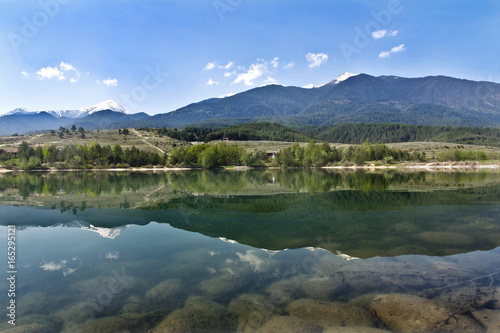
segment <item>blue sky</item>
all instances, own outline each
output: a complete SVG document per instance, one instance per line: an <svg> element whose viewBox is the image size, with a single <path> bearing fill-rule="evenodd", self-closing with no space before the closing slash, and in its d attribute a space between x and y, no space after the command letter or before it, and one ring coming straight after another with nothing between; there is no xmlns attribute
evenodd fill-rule
<svg viewBox="0 0 500 333"><path fill-rule="evenodd" d="M164 113L204 99L232 94L271 83L301 87L324 84L344 72L413 77L444 75L467 79L500 82L500 1L443 1L365 0L359 1L303 0L182 0L177 1L159 0L42 0L38 1L0 0L0 114L21 106L35 110L62 109L78 109L112 98L133 112Z"/></svg>

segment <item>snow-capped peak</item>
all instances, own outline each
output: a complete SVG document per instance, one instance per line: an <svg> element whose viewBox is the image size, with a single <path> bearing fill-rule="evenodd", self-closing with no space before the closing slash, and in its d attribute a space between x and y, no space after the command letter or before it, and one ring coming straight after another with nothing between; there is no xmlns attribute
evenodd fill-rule
<svg viewBox="0 0 500 333"><path fill-rule="evenodd" d="M89 115L96 112L105 110L109 110L126 114L132 114L122 106L113 100L107 100L94 105L77 110L58 110L36 111L32 111L28 109L24 108L17 108L0 116L14 115L14 114L18 115L35 114L42 112L46 112L57 118L63 117L76 118L81 118Z"/></svg>
<svg viewBox="0 0 500 333"><path fill-rule="evenodd" d="M4 116L17 114L21 115L26 114L30 114L32 111L26 108L17 108L15 109L10 111L4 114Z"/></svg>
<svg viewBox="0 0 500 333"><path fill-rule="evenodd" d="M320 86L316 86L316 88L322 87L328 85L334 85L346 80L351 77L359 75L346 72L340 75L336 78L334 80L330 81L327 83Z"/></svg>
<svg viewBox="0 0 500 333"><path fill-rule="evenodd" d="M91 106L80 109L79 111L83 113L91 114L95 112L106 110L110 110L112 111L119 112L127 114L131 113L128 111L122 106L113 100L107 100Z"/></svg>

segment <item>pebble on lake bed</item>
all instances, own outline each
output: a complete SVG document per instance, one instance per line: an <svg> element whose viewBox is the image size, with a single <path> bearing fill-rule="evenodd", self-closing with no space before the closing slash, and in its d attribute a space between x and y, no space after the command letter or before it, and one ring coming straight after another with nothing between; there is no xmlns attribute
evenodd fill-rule
<svg viewBox="0 0 500 333"><path fill-rule="evenodd" d="M483 327L477 322L471 318L456 314L445 308L425 298L412 295L402 294L388 294L386 295L376 296L371 303L371 309L382 323L389 329L399 332L452 332L475 333L484 331Z"/></svg>

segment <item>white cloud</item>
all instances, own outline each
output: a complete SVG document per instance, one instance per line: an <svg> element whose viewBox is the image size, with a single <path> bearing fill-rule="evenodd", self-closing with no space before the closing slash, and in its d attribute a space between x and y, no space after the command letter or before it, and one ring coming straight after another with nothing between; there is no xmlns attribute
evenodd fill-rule
<svg viewBox="0 0 500 333"><path fill-rule="evenodd" d="M45 67L40 69L37 73L38 77L43 80L44 79L52 79L54 78L60 80L65 80L64 73L61 71L56 67Z"/></svg>
<svg viewBox="0 0 500 333"><path fill-rule="evenodd" d="M206 84L206 85L210 86L214 85L218 85L220 83L217 81L215 81L210 78Z"/></svg>
<svg viewBox="0 0 500 333"><path fill-rule="evenodd" d="M253 81L258 78L262 76L267 70L266 64L264 63L259 63L257 64L252 64L248 70L244 73L240 73L236 79L235 78L234 83L239 83L243 81L245 85L250 86L254 84Z"/></svg>
<svg viewBox="0 0 500 333"><path fill-rule="evenodd" d="M105 80L102 80L102 84L103 84L109 87L113 87L118 85L118 81L117 79L113 79L109 78Z"/></svg>
<svg viewBox="0 0 500 333"><path fill-rule="evenodd" d="M375 39L379 39L385 37L387 33L387 30L381 29L383 30L379 30L372 32L372 37Z"/></svg>
<svg viewBox="0 0 500 333"><path fill-rule="evenodd" d="M72 71L74 76L70 78L70 82L74 83L78 81L80 77L79 71L70 64L62 61L59 67L46 67L42 68L36 73L40 79L48 79L67 80L65 75ZM26 72L23 72L23 76L24 74Z"/></svg>
<svg viewBox="0 0 500 333"><path fill-rule="evenodd" d="M81 264L78 258L73 258L71 262L69 264L67 260L62 260L58 263L53 261L46 262L48 261L43 261L40 266L44 271L51 271L49 272L57 271L61 271L64 276L70 275L76 271L80 266ZM76 267L67 267L70 265L74 266Z"/></svg>
<svg viewBox="0 0 500 333"><path fill-rule="evenodd" d="M401 44L399 45L394 47L389 51L384 51L380 52L379 57L382 58L388 58L391 54L396 53L398 53L406 50L406 48L405 44Z"/></svg>
<svg viewBox="0 0 500 333"><path fill-rule="evenodd" d="M289 69L293 67L294 65L295 67L295 63L292 61L291 61L282 67L285 69Z"/></svg>
<svg viewBox="0 0 500 333"><path fill-rule="evenodd" d="M279 58L277 57L275 57L271 62L272 67L274 68L278 68L279 64L278 62Z"/></svg>
<svg viewBox="0 0 500 333"><path fill-rule="evenodd" d="M217 97L219 98L223 98L230 97L236 95L236 93L230 93Z"/></svg>
<svg viewBox="0 0 500 333"><path fill-rule="evenodd" d="M30 75L25 71L22 71L21 74L26 77Z"/></svg>
<svg viewBox="0 0 500 333"><path fill-rule="evenodd" d="M63 260L59 263L57 263L53 261L47 262L45 262L39 267L46 271L58 271L65 267L67 262L66 260Z"/></svg>
<svg viewBox="0 0 500 333"><path fill-rule="evenodd" d="M245 254L239 253L241 252L236 252L236 254L242 262L246 262L247 263L252 267L254 272L260 272L264 271L264 267L266 262L261 258L254 254L255 250L247 250Z"/></svg>
<svg viewBox="0 0 500 333"><path fill-rule="evenodd" d="M61 62L60 67L61 70L64 71L76 70L71 64L63 62Z"/></svg>
<svg viewBox="0 0 500 333"><path fill-rule="evenodd" d="M385 58L389 57L391 53L389 52L391 51L382 51L381 53L380 51L379 57L381 58Z"/></svg>
<svg viewBox="0 0 500 333"><path fill-rule="evenodd" d="M395 37L398 33L399 32L398 30L394 30L388 31L384 29L380 29L382 30L379 30L372 32L372 36L374 39L378 39L386 37Z"/></svg>
<svg viewBox="0 0 500 333"><path fill-rule="evenodd" d="M210 70L214 68L215 68L215 63L213 62L209 62L204 68L204 70Z"/></svg>
<svg viewBox="0 0 500 333"><path fill-rule="evenodd" d="M236 73L234 72L225 72L224 75L224 77L230 77L232 75Z"/></svg>
<svg viewBox="0 0 500 333"><path fill-rule="evenodd" d="M216 62L211 62L207 63L207 64L204 68L204 70L211 70L215 68L222 69L230 69L235 64L231 61L229 61L225 66L217 65Z"/></svg>
<svg viewBox="0 0 500 333"><path fill-rule="evenodd" d="M273 84L277 84L277 80L269 76L267 76L267 79L263 82L267 85Z"/></svg>
<svg viewBox="0 0 500 333"><path fill-rule="evenodd" d="M304 56L309 63L309 67L311 68L318 67L325 63L328 59L328 55L324 53L319 53L315 54L310 52Z"/></svg>
<svg viewBox="0 0 500 333"><path fill-rule="evenodd" d="M114 252L109 252L105 254L105 259L114 260L119 259L120 254L119 253L118 251L112 251Z"/></svg>

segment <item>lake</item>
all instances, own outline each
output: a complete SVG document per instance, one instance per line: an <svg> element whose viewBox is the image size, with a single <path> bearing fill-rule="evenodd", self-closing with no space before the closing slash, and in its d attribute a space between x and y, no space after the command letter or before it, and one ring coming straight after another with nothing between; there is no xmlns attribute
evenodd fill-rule
<svg viewBox="0 0 500 333"><path fill-rule="evenodd" d="M6 250L12 230L8 225L15 225L15 259L2 254L0 265L15 280L0 281L2 305L15 301L15 332L327 332L440 331L476 332L494 328L500 320L500 173L492 171L443 172L288 170L206 171L11 173L0 175L0 246ZM8 322L11 310L7 309L0 330L14 329ZM16 294L9 296L13 283Z"/></svg>

